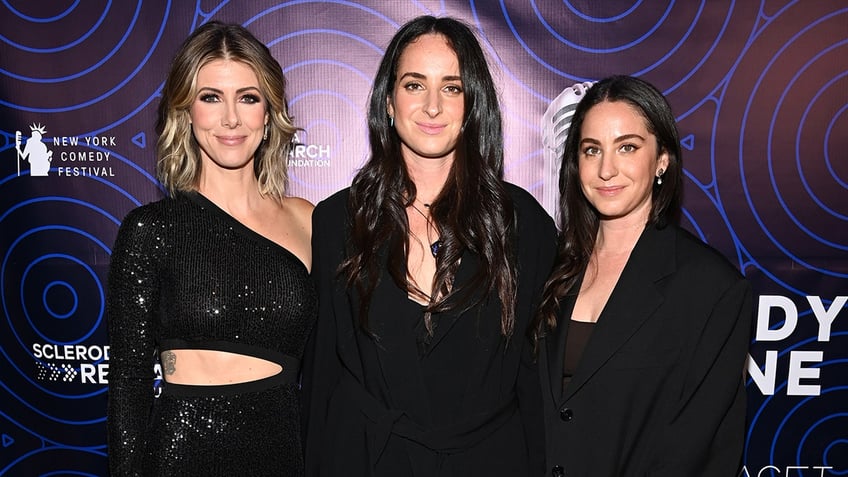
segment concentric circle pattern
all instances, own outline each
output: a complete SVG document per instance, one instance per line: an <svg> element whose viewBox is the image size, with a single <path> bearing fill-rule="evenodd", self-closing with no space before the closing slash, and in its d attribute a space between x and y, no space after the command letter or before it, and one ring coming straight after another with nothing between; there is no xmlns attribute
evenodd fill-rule
<svg viewBox="0 0 848 477"><path fill-rule="evenodd" d="M322 16L314 15L316 5L307 3L282 4L257 13L245 23L266 42L279 60L292 89L289 98L292 112L301 128L293 155L290 159L290 179L295 192L312 198L325 196L348 185L354 171L364 163L368 152L366 124L367 97L371 82L388 39L400 25L391 13L348 2L321 2ZM344 22L327 22L327 18L345 18ZM290 18L299 18L297 22L285 21ZM317 52L315 45L322 45Z"/></svg>
<svg viewBox="0 0 848 477"><path fill-rule="evenodd" d="M778 463L782 468L765 470L759 475L771 477L785 475L786 466L805 467L809 472L801 475L847 475L848 467L848 439L845 434L848 418L844 403L848 396L848 389L844 377L848 370L848 360L845 355L829 358L825 351L825 358L819 363L809 363L808 367L817 370L822 379L815 384L821 388L815 396L795 396L791 399L781 398L790 392L791 381L784 379L777 382L776 393L772 396L751 395L751 402L749 406L749 427L746 434L745 458L752 476L764 469L755 467L760 463ZM814 343L808 341L783 351L778 359L782 361L791 361L791 353L817 348ZM841 331L832 335L832 344L835 349L843 349L848 343L848 332ZM823 474L821 469L815 471L814 466L827 468Z"/></svg>
<svg viewBox="0 0 848 477"><path fill-rule="evenodd" d="M99 0L0 0L0 475L106 475L105 410L109 362L104 308L110 252L119 224L130 209L165 196L155 177L155 118L158 99L171 56L192 29L210 19L244 24L268 45L288 79L287 97L299 131L289 161L290 191L315 203L346 186L368 156L366 113L372 79L390 37L406 20L421 14L456 16L477 29L499 90L505 126L506 178L532 192L551 215L556 215L558 155L574 106L589 83L611 74L633 74L649 80L666 94L676 115L684 149L685 197L682 224L721 252L751 280L759 308L748 376L749 420L742 476L848 475L848 387L848 312L843 297L848 295L848 17L848 1L514 0L397 1L297 0L158 2ZM785 297L795 308L768 308L766 296ZM782 338L771 342L763 330L792 326Z"/></svg>
<svg viewBox="0 0 848 477"><path fill-rule="evenodd" d="M798 5L761 27L740 61L741 65L729 79L723 95L712 139L716 157L734 160L715 160L716 174L725 179L719 190L725 204L735 205L726 208L729 223L745 246L764 258L759 264L766 273L787 290L803 295L837 296L844 293L848 271L844 262L831 257L845 257L848 250L848 204L845 200L845 154L833 150L846 140L833 135L833 128L844 123L848 80L843 62L848 55L848 40L845 27L848 11L823 13ZM787 28L802 20L806 26L787 36ZM798 269L816 272L817 280L811 283L808 275L792 271ZM834 153L842 159L834 160Z"/></svg>

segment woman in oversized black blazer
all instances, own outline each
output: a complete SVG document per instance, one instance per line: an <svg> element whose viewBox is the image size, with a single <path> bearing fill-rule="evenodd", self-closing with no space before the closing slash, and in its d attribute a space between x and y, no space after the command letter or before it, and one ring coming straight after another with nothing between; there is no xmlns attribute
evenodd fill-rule
<svg viewBox="0 0 848 477"><path fill-rule="evenodd" d="M672 476L734 476L739 472L745 421L745 391L742 371L750 333L751 295L749 284L724 257L673 223L678 210L682 175L678 134L668 103L654 87L633 77L610 77L591 87L576 109L566 143L560 180L562 225L557 263L548 281L536 327L546 427L547 475L571 477Z"/></svg>
<svg viewBox="0 0 848 477"><path fill-rule="evenodd" d="M307 476L502 477L542 475L544 444L540 384L530 341L526 334L554 256L556 230L551 219L529 193L502 181L503 167L501 121L495 91L482 51L469 28L450 18L420 17L403 26L388 46L372 90L369 116L372 156L354 178L352 186L319 203L313 214L313 273L319 290L319 317L309 343L304 366L304 391Z"/></svg>
<svg viewBox="0 0 848 477"><path fill-rule="evenodd" d="M500 334L500 303L495 296L463 313L442 313L426 355L421 355L410 319L402 311L410 306L406 294L397 287L384 269L372 299L373 328L380 340L370 337L359 326L356 314L359 298L332 271L341 261L348 237L346 207L349 190L345 190L318 204L315 211L313 265L320 295L319 315L309 366L310 383L305 397L308 408L307 466L311 476L521 476L541 473L544 442L538 376L524 333L514 333L508 344ZM507 186L517 208L517 263L521 270L515 328L526 329L532 309L553 260L554 224L530 195L514 186ZM481 262L472 253L464 252L456 280L460 283L467 282Z"/></svg>

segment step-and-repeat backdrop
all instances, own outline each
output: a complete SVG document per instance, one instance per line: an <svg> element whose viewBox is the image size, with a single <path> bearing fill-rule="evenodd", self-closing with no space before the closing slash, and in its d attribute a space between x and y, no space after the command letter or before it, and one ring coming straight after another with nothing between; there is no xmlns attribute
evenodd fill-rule
<svg viewBox="0 0 848 477"><path fill-rule="evenodd" d="M556 112L574 102L569 86L618 73L637 75L657 85L669 98L679 122L685 155L685 226L728 256L754 284L757 297L748 371L749 419L742 476L848 476L848 131L848 0L681 1L677 0L594 1L590 0L221 1L1 0L0 5L0 373L0 475L106 475L105 408L110 358L104 320L104 292L110 253L118 226L128 210L164 196L154 176L154 113L169 60L180 43L198 24L213 19L244 24L272 49L290 82L288 97L301 132L289 162L292 193L316 202L345 186L368 155L365 122L367 93L384 48L399 25L420 13L461 17L478 30L499 85L506 125L507 179L531 191L550 213L555 215L556 133L563 125Z"/></svg>

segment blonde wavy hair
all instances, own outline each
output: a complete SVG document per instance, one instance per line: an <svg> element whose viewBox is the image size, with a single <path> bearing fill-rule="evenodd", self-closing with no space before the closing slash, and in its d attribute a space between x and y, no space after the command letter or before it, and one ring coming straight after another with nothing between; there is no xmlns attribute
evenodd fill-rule
<svg viewBox="0 0 848 477"><path fill-rule="evenodd" d="M256 75L268 112L267 138L261 142L254 154L254 170L261 194L280 200L284 197L287 183L287 163L293 136L297 130L289 113L285 95L286 81L280 66L267 47L242 26L212 21L199 27L185 40L172 61L159 104L156 130L159 135L157 143L157 172L159 179L172 195L196 189L201 171L200 149L192 131L189 112L196 95L196 81L199 70L208 63L218 59L237 61L250 67Z"/></svg>

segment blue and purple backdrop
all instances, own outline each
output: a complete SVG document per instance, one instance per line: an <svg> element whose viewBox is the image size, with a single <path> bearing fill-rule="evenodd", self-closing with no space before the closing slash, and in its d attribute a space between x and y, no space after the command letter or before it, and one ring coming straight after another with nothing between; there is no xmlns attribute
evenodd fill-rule
<svg viewBox="0 0 848 477"><path fill-rule="evenodd" d="M0 476L106 475L105 410L109 360L104 315L104 291L111 248L120 221L130 209L164 196L154 176L154 113L168 63L180 42L199 24L212 19L244 24L269 46L289 79L288 97L298 125L300 146L290 159L291 193L316 202L345 186L368 155L365 124L366 102L371 80L387 42L401 24L419 14L453 15L476 27L495 72L506 120L507 179L530 190L554 216L556 143L548 140L562 124L541 121L550 105L567 108L572 85L616 73L638 75L657 85L669 98L679 122L685 152L685 226L729 257L755 285L757 307L748 367L749 419L742 476L848 476L848 123L848 0L600 0L222 1L0 0L0 355Z"/></svg>

